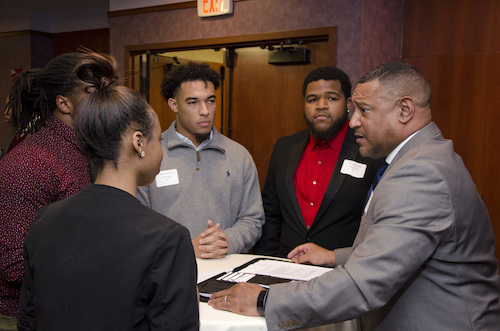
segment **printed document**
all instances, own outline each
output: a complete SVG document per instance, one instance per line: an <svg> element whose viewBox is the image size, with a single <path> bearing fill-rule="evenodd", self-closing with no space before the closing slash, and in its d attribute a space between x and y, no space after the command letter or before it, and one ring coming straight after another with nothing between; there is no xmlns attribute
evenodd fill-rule
<svg viewBox="0 0 500 331"><path fill-rule="evenodd" d="M292 263L283 261L263 259L251 264L248 266L238 271L238 273L243 273L264 275L281 278L295 280L301 280L306 281L318 277L325 273L334 270L330 268L308 265Z"/></svg>

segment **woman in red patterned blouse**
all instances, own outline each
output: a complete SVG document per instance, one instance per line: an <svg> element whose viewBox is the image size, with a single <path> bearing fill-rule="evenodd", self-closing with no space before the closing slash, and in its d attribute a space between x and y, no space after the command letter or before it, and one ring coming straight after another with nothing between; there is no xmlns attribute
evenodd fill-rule
<svg viewBox="0 0 500 331"><path fill-rule="evenodd" d="M13 126L24 132L33 134L12 150L0 161L0 321L6 320L15 323L15 319L18 315L18 307L19 295L24 274L23 263L23 245L30 225L40 207L55 201L64 199L76 193L91 182L91 175L89 163L78 147L73 127L73 117L76 107L85 94L85 84L77 78L74 68L83 57L84 53L68 53L54 58L42 69L28 70L18 76L10 93L7 107L11 112Z"/></svg>

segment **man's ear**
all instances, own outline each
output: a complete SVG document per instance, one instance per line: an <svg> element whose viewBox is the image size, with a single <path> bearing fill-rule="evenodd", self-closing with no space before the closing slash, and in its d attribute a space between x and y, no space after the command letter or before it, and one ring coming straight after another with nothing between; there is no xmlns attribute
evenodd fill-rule
<svg viewBox="0 0 500 331"><path fill-rule="evenodd" d="M353 108L351 107L352 101L351 97L350 97L346 99L346 111L349 112L350 112L350 108Z"/></svg>
<svg viewBox="0 0 500 331"><path fill-rule="evenodd" d="M353 115L354 111L354 106L352 102L352 98L350 97L346 99L346 109L348 121L350 121Z"/></svg>
<svg viewBox="0 0 500 331"><path fill-rule="evenodd" d="M399 120L402 124L406 124L407 123L411 120L415 113L415 105L411 97L404 97L400 100L399 105L400 111Z"/></svg>
<svg viewBox="0 0 500 331"><path fill-rule="evenodd" d="M66 97L61 95L57 95L59 96L56 96L56 105L59 111L64 114L71 114L73 110L73 105L69 98Z"/></svg>
<svg viewBox="0 0 500 331"><path fill-rule="evenodd" d="M167 101L167 102L169 106L176 115L178 113L177 100L173 98L169 98Z"/></svg>

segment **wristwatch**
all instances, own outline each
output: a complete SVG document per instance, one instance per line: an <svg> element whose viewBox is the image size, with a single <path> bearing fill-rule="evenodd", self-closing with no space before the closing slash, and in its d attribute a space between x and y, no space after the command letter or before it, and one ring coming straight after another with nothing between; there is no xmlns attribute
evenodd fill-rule
<svg viewBox="0 0 500 331"><path fill-rule="evenodd" d="M259 294L257 302L257 309L260 315L263 316L265 315L265 308L268 294L269 290L267 289L263 289Z"/></svg>

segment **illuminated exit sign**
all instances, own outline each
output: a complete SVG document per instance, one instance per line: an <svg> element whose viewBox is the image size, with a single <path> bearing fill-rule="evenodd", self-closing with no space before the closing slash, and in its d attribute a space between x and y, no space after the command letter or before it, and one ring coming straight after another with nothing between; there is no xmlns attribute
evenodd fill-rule
<svg viewBox="0 0 500 331"><path fill-rule="evenodd" d="M206 17L224 15L233 13L233 0L197 0L197 4L198 14L199 17Z"/></svg>

